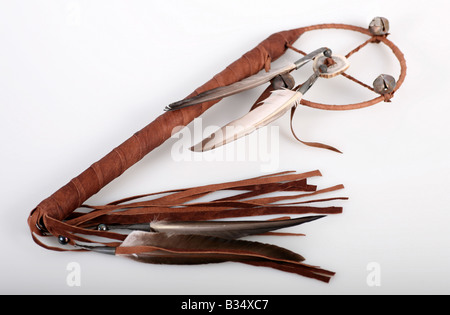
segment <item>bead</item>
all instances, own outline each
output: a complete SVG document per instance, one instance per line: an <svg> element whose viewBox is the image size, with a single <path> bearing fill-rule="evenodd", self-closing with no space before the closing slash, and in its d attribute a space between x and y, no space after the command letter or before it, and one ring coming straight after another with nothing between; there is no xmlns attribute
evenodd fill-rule
<svg viewBox="0 0 450 315"><path fill-rule="evenodd" d="M388 33L389 29L389 22L386 18L382 17L375 17L371 22L369 25L369 31L374 35L385 35Z"/></svg>
<svg viewBox="0 0 450 315"><path fill-rule="evenodd" d="M97 226L97 230L100 231L107 231L108 229L108 228L106 224L100 224Z"/></svg>
<svg viewBox="0 0 450 315"><path fill-rule="evenodd" d="M396 81L392 76L385 74L381 74L374 80L373 85L374 91L382 95L390 93L394 90L396 85Z"/></svg>
<svg viewBox="0 0 450 315"><path fill-rule="evenodd" d="M68 238L64 236L60 235L59 237L58 235L58 240L60 244L65 245L68 243L69 243L69 238Z"/></svg>
<svg viewBox="0 0 450 315"><path fill-rule="evenodd" d="M328 69L327 65L323 64L319 66L319 69L320 73L327 73Z"/></svg>

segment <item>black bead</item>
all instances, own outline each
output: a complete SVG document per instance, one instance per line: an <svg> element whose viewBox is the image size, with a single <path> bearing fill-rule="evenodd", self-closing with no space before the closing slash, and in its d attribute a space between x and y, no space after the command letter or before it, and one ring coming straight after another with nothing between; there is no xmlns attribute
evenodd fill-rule
<svg viewBox="0 0 450 315"><path fill-rule="evenodd" d="M97 226L97 230L102 231L107 231L108 229L107 225L105 224L100 224Z"/></svg>
<svg viewBox="0 0 450 315"><path fill-rule="evenodd" d="M58 240L60 244L65 245L68 243L69 243L69 238L68 238L64 236L60 235L59 237L58 235Z"/></svg>

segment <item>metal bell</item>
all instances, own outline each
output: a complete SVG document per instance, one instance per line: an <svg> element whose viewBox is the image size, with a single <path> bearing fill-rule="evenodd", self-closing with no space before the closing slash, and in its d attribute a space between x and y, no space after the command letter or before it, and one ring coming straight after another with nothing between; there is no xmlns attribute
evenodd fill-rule
<svg viewBox="0 0 450 315"><path fill-rule="evenodd" d="M374 35L384 35L388 33L389 29L389 20L383 17L375 17L371 22L369 25L369 31Z"/></svg>
<svg viewBox="0 0 450 315"><path fill-rule="evenodd" d="M288 74L290 73L284 73L286 74L279 75L272 79L271 82L273 89L277 90L278 89L284 88L291 89L295 86L295 80L292 75Z"/></svg>
<svg viewBox="0 0 450 315"><path fill-rule="evenodd" d="M385 74L381 74L375 79L373 83L373 87L375 92L380 94L383 95L390 93L394 90L396 85L396 81L392 76Z"/></svg>

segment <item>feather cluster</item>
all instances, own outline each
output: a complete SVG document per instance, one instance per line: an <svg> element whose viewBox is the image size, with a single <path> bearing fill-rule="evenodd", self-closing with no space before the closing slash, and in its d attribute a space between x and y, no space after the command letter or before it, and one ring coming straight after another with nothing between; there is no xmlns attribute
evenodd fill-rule
<svg viewBox="0 0 450 315"><path fill-rule="evenodd" d="M240 237L253 234L298 235L291 233L273 233L272 230L312 221L326 214L337 214L342 212L342 207L332 206L316 206L329 201L348 199L344 197L337 197L314 199L317 195L340 190L344 186L338 185L322 189L308 183L308 178L322 175L318 170L304 173L284 172L243 180L154 193L126 198L101 206L84 205L61 222L46 216L50 234L66 236L72 245L87 244L113 249L117 255L148 263L181 264L215 263L226 261L233 261L252 265L269 267L328 282L334 273L323 269L305 264L301 255L275 245L240 239ZM211 225L219 219L277 215L289 215L318 214L301 218L275 220L271 222L262 220L256 221L251 220L230 222L228 227L219 229L219 233L201 233L201 228L192 228L192 224L207 224L206 230L211 230ZM144 231L129 231L120 228L143 225L149 227ZM229 196L217 198L218 192L228 192ZM173 226L184 221L181 231ZM100 225L107 225L109 229L96 229ZM70 250L85 250L87 247L76 247ZM208 197L212 200L200 201Z"/></svg>

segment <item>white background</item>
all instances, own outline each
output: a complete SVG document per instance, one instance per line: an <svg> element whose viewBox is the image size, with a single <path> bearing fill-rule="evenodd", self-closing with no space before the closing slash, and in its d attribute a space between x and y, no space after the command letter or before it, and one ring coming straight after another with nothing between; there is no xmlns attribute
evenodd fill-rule
<svg viewBox="0 0 450 315"><path fill-rule="evenodd" d="M433 6L424 1L205 1L75 1L0 1L0 74L1 200L0 239L2 251L0 263L0 293L62 294L369 294L450 294L449 207L449 78L448 1L433 1ZM296 131L306 140L325 142L342 150L342 155L301 145L290 134L287 115L272 125L280 128L277 171L291 170L304 171L320 169L324 176L311 181L322 187L343 183L346 189L338 194L351 198L343 204L344 212L292 230L307 233L306 237L265 238L261 239L297 251L307 258L305 262L338 272L329 284L274 270L233 263L198 266L170 266L146 265L120 258L91 253L52 252L37 246L32 240L26 223L28 214L36 205L162 113L164 106L185 96L272 33L319 23L345 23L366 27L374 16L386 16L391 22L390 38L404 53L409 67L406 80L391 102L356 111L334 112L300 109L295 119ZM253 177L262 174L259 161L173 161L170 150L176 139L171 139L90 199L89 203L100 203L142 193ZM371 47L354 57L349 72L369 84L379 73L399 70L388 51ZM205 114L203 124L220 125L246 112L260 91L251 91L220 103ZM319 81L308 93L309 98L335 103L344 102L352 97L364 99L363 89L337 80ZM361 42L361 37L336 33L331 42L316 43L314 36L299 40L295 46L309 50L327 44L337 53L345 53ZM81 286L71 287L66 284L67 264L77 262L81 268ZM380 286L367 285L368 266L373 261L380 266Z"/></svg>

